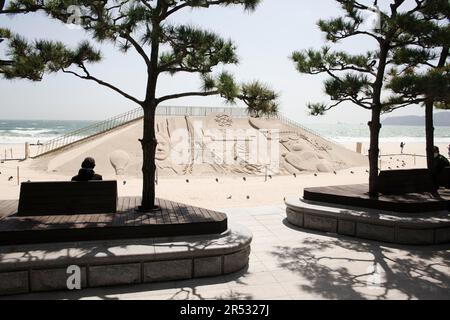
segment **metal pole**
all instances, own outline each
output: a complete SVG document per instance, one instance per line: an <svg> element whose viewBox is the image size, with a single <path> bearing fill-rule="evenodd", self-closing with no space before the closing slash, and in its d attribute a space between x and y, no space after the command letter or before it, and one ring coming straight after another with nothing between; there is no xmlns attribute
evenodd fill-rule
<svg viewBox="0 0 450 320"><path fill-rule="evenodd" d="M17 166L17 185L20 185L20 173L19 166Z"/></svg>
<svg viewBox="0 0 450 320"><path fill-rule="evenodd" d="M26 161L29 157L29 143L27 142L25 142L25 155L24 157Z"/></svg>

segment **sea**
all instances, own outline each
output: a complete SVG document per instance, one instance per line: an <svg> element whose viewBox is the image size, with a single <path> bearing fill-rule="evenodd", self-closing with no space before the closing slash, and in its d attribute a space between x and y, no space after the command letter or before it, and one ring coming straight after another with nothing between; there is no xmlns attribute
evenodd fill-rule
<svg viewBox="0 0 450 320"><path fill-rule="evenodd" d="M16 144L28 142L32 144L41 143L96 123L98 121L80 121L58 120L0 120L0 144ZM307 128L330 140L340 143L365 142L369 142L369 130L367 124L348 124L344 123L332 124L310 124L303 125ZM392 126L384 125L381 131L380 138L380 142L425 142L425 130L423 126ZM435 127L435 137L436 143L450 143L450 127Z"/></svg>

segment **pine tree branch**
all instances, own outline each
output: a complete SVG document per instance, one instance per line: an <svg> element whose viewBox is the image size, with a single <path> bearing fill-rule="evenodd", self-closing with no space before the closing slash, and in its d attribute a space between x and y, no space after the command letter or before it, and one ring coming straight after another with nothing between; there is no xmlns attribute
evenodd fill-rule
<svg viewBox="0 0 450 320"><path fill-rule="evenodd" d="M129 41L133 46L138 53L139 54L141 55L145 62L148 68L149 67L151 66L151 62L150 59L141 45L129 34L121 34L120 36L125 39Z"/></svg>
<svg viewBox="0 0 450 320"><path fill-rule="evenodd" d="M165 19L176 12L180 10L189 6L189 4L185 3L179 5L174 7L166 12L162 18Z"/></svg>
<svg viewBox="0 0 450 320"><path fill-rule="evenodd" d="M94 81L95 82L103 86L107 87L120 94L124 97L140 105L142 105L143 102L128 94L116 87L106 82L95 77L91 76L84 65L80 65L80 69L81 67L86 75L82 75L76 72L70 70L62 69L63 73L70 74L71 74L81 79Z"/></svg>
<svg viewBox="0 0 450 320"><path fill-rule="evenodd" d="M188 92L170 95L168 95L158 98L157 101L158 104L164 101L181 98L185 97L196 96L208 96L217 95L221 93L217 90L216 91L198 92Z"/></svg>

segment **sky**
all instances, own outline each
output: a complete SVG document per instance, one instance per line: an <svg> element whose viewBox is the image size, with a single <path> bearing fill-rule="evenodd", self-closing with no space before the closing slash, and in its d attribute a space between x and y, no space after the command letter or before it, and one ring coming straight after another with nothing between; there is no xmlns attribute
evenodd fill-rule
<svg viewBox="0 0 450 320"><path fill-rule="evenodd" d="M302 123L367 123L371 112L349 104L330 110L325 116L318 117L308 116L307 102L328 102L323 90L323 81L327 77L299 74L290 56L293 51L312 48L319 48L326 44L325 39L316 24L318 20L339 16L341 12L335 0L264 0L254 13L244 12L241 6L229 7L214 7L207 9L186 10L178 13L172 19L174 23L195 25L216 33L227 39L231 39L237 47L239 65L219 67L215 71L226 70L232 72L238 82L258 80L268 84L280 94L280 108L283 114ZM140 107L111 90L89 81L79 79L71 75L59 73L45 76L42 82L33 82L25 80L0 80L0 119L100 120ZM144 64L142 58L130 50L126 55L110 44L93 43L102 51L103 61L88 67L92 75L104 80L139 98L143 97L146 84ZM60 40L70 46L74 46L81 41L90 38L84 31L71 29L60 22L53 21L40 14L28 14L17 16L0 15L0 27L6 27L30 39L47 39ZM200 89L199 76L180 74L173 76L166 75L159 79L158 96ZM194 97L167 101L163 105L192 106L225 106L225 102L219 97ZM355 53L370 50L374 44L371 40L361 38L341 43L332 47ZM425 110L417 105L396 111L389 116L408 115L422 115ZM5 45L0 43L0 56L5 50Z"/></svg>

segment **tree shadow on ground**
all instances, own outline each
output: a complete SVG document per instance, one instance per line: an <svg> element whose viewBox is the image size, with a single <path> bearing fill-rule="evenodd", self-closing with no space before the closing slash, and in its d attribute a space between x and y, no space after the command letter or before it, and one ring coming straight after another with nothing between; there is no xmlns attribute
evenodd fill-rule
<svg viewBox="0 0 450 320"><path fill-rule="evenodd" d="M62 291L33 293L20 295L0 297L0 299L26 300L30 299L37 300L60 300L64 299L73 300L88 298L107 300L119 300L118 295L125 295L130 294L132 299L142 297L148 299L187 300L206 300L210 299L231 300L252 300L253 296L242 292L238 289L234 288L229 288L217 289L224 292L213 296L204 296L202 287L224 284L231 281L239 281L239 278L248 273L248 266L243 269L233 274L216 277L201 278L166 282L160 282L144 284L117 286L97 288L87 288L80 291ZM145 293L149 293L148 297Z"/></svg>
<svg viewBox="0 0 450 320"><path fill-rule="evenodd" d="M295 227L285 222L289 228L310 234L320 235L320 237L307 237L295 247L291 246L277 246L271 253L279 262L280 266L298 275L308 283L299 285L301 290L330 299L386 299L394 297L404 299L450 299L450 245L434 246L403 246L353 238L332 234L325 234Z"/></svg>

